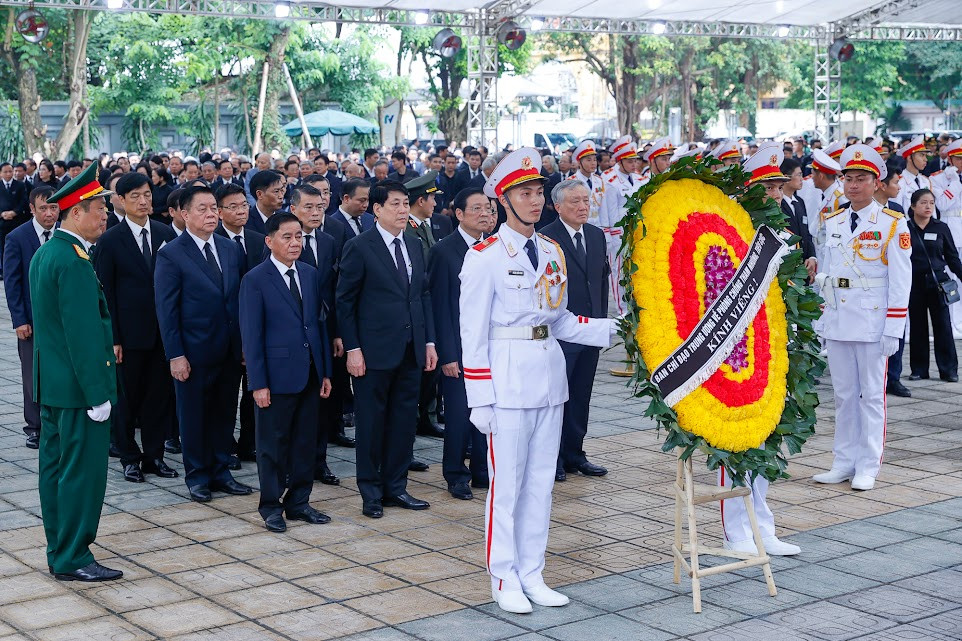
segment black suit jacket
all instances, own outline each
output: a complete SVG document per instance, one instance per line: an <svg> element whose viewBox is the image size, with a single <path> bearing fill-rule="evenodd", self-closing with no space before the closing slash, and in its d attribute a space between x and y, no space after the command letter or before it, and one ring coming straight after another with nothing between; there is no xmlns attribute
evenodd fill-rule
<svg viewBox="0 0 962 641"><path fill-rule="evenodd" d="M29 267L33 256L40 247L40 240L32 224L24 224L13 231L4 238L3 271L4 291L12 322L14 328L27 324L33 324L29 282Z"/></svg>
<svg viewBox="0 0 962 641"><path fill-rule="evenodd" d="M175 238L173 230L167 225L148 219L152 259L149 265L144 258L139 239L135 239L127 224L118 224L105 232L99 240L94 255L94 267L103 288L112 324L114 344L133 350L150 350L156 345L159 334L154 295L154 268L159 249L166 243L172 242Z"/></svg>
<svg viewBox="0 0 962 641"><path fill-rule="evenodd" d="M345 234L345 243L358 235L353 224L349 223L346 216L340 210L336 210L333 214L325 217L325 221L330 220L339 222L344 226ZM374 227L376 220L375 215L365 212L359 216L362 232L366 232Z"/></svg>
<svg viewBox="0 0 962 641"><path fill-rule="evenodd" d="M265 242L265 236L262 234L245 227L243 235L245 257L242 263L242 270L245 274L266 259L270 254ZM214 233L228 239L236 245L236 241L231 240L226 230L221 223L219 224Z"/></svg>
<svg viewBox="0 0 962 641"><path fill-rule="evenodd" d="M7 220L2 220L2 231L8 232L14 229L29 219L28 196L27 188L22 181L12 180L8 189L0 180L0 212L11 210L15 212L14 218Z"/></svg>
<svg viewBox="0 0 962 641"><path fill-rule="evenodd" d="M107 214L106 230L109 230L116 226L122 220L117 217L115 212L112 211Z"/></svg>
<svg viewBox="0 0 962 641"><path fill-rule="evenodd" d="M436 346L440 364L460 362L462 353L460 329L460 274L464 259L469 247L460 233L453 233L434 245L429 252L428 276L435 322Z"/></svg>
<svg viewBox="0 0 962 641"><path fill-rule="evenodd" d="M607 280L610 273L606 250L606 240L603 232L592 224L584 224L581 229L583 235L587 260L583 263L579 258L572 240L560 219L543 228L541 233L558 242L562 249L566 262L568 282L567 291L568 295L567 308L573 314L595 318L606 318L608 311Z"/></svg>
<svg viewBox="0 0 962 641"><path fill-rule="evenodd" d="M342 201L343 185L343 181L332 172L328 172L325 176L329 183L331 192L331 198L328 206L326 210L326 214L332 214L338 210Z"/></svg>
<svg viewBox="0 0 962 641"><path fill-rule="evenodd" d="M788 220L788 227L791 233L801 238L800 247L803 253L804 259L815 257L815 245L808 227L807 213L804 201L796 195L797 210L789 203L787 198L783 198L781 202L781 208Z"/></svg>
<svg viewBox="0 0 962 641"><path fill-rule="evenodd" d="M430 296L420 244L417 240L402 234L412 266L410 283L406 290L402 286L395 263L378 230L374 227L346 243L341 261L336 292L336 308L338 332L343 340L345 350L362 349L367 367L374 369L393 369L401 364L409 339L412 343L418 366L424 368L426 343L435 341L434 322Z"/></svg>
<svg viewBox="0 0 962 641"><path fill-rule="evenodd" d="M343 250L344 244L348 238L348 231L345 223L328 215L325 215L321 230L333 238L335 247L335 261L339 262Z"/></svg>
<svg viewBox="0 0 962 641"><path fill-rule="evenodd" d="M432 232L436 241L439 241L451 234L453 231L453 224L452 220L449 216L442 214L434 214L430 217Z"/></svg>

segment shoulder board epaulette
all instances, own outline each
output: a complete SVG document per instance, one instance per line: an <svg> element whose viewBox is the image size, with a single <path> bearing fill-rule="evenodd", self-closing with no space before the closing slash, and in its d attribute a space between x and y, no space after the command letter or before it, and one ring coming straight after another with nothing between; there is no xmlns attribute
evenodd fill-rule
<svg viewBox="0 0 962 641"><path fill-rule="evenodd" d="M609 183L613 183L617 178L617 176L616 175L612 175L608 180Z"/></svg>
<svg viewBox="0 0 962 641"><path fill-rule="evenodd" d="M480 241L472 246L472 250L473 249L479 252L489 247L495 243L498 239L498 235L492 235L485 239Z"/></svg>
<svg viewBox="0 0 962 641"><path fill-rule="evenodd" d="M904 217L903 213L887 208L882 208L882 211L888 215L896 219L899 219Z"/></svg>
<svg viewBox="0 0 962 641"><path fill-rule="evenodd" d="M539 231L538 236L544 240L551 243L560 249L560 247L559 243L552 238L549 237L540 232Z"/></svg>
<svg viewBox="0 0 962 641"><path fill-rule="evenodd" d="M840 208L826 215L824 215L824 219L826 220L831 218L845 211L845 208Z"/></svg>
<svg viewBox="0 0 962 641"><path fill-rule="evenodd" d="M835 189L833 194L834 196L839 197L844 195L844 192L840 191L837 189Z"/></svg>
<svg viewBox="0 0 962 641"><path fill-rule="evenodd" d="M935 176L942 174L943 172L944 171L940 170L932 173L928 176L930 179Z"/></svg>
<svg viewBox="0 0 962 641"><path fill-rule="evenodd" d="M81 258L85 260L90 260L89 256L80 246L73 244L73 247L77 255Z"/></svg>

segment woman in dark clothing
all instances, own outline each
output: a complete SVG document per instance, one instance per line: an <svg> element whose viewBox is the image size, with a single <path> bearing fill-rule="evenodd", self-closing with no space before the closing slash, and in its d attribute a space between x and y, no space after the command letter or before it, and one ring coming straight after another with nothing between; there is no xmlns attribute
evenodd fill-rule
<svg viewBox="0 0 962 641"><path fill-rule="evenodd" d="M168 213L167 200L169 195L173 190L171 174L164 167L150 169L150 174L152 181L152 213L151 217L159 222L170 224L171 220Z"/></svg>
<svg viewBox="0 0 962 641"><path fill-rule="evenodd" d="M962 265L951 232L945 223L933 218L935 211L935 197L929 189L918 189L911 197L910 217L908 223L911 237L913 281L909 302L910 346L910 380L929 379L929 343L928 328L930 315L933 329L935 358L941 379L951 382L958 382L958 360L953 335L949 309L940 292L937 284L950 280L946 266L962 280Z"/></svg>
<svg viewBox="0 0 962 641"><path fill-rule="evenodd" d="M45 158L39 162L37 175L38 179L35 182L33 187L48 186L55 190L59 189L59 183L54 173L54 164Z"/></svg>

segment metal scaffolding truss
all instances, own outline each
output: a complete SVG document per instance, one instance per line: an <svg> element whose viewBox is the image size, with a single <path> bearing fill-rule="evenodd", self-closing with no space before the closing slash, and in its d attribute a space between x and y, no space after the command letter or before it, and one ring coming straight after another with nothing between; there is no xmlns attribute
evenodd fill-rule
<svg viewBox="0 0 962 641"><path fill-rule="evenodd" d="M816 42L814 53L814 102L816 121L816 133L826 142L838 138L840 128L841 106L841 63L829 55L829 48L834 37L828 35Z"/></svg>
<svg viewBox="0 0 962 641"><path fill-rule="evenodd" d="M499 117L497 99L498 55L498 42L496 38L496 31L501 22L489 18L486 10L482 10L473 25L473 29L465 44L467 53L468 94L467 117L468 141L473 145L484 145L490 148L497 146L497 125Z"/></svg>

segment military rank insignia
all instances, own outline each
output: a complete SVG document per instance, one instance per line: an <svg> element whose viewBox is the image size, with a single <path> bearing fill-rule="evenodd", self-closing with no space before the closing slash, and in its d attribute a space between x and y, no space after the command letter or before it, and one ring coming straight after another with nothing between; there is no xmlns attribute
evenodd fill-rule
<svg viewBox="0 0 962 641"><path fill-rule="evenodd" d="M562 282L561 273L561 269L556 261L552 260L547 266L545 271L547 283L551 286L557 286Z"/></svg>
<svg viewBox="0 0 962 641"><path fill-rule="evenodd" d="M899 245L900 249L906 250L911 248L911 237L908 232L904 232L899 234Z"/></svg>
<svg viewBox="0 0 962 641"><path fill-rule="evenodd" d="M76 245L72 245L77 255L81 258L85 260L90 260L89 256L80 246Z"/></svg>

